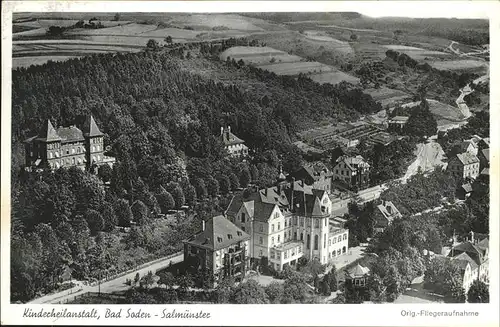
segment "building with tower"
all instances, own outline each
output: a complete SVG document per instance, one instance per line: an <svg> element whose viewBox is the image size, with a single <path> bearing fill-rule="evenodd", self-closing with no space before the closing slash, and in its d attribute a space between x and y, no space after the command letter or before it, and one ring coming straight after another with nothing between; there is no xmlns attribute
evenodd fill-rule
<svg viewBox="0 0 500 327"><path fill-rule="evenodd" d="M100 165L106 164L112 167L115 162L115 158L105 155L104 135L98 127L93 117L89 115L81 130L74 125L67 127L60 126L56 130L49 119L44 125L38 135L29 138L24 141L25 147L25 166L27 170L48 168L57 169L61 167L70 167L74 166L84 170L96 170Z"/></svg>
<svg viewBox="0 0 500 327"><path fill-rule="evenodd" d="M221 127L221 134L220 136L222 140L224 147L228 152L230 156L235 157L243 157L248 155L248 148L243 140L239 138L231 132L231 128L229 125L227 128Z"/></svg>

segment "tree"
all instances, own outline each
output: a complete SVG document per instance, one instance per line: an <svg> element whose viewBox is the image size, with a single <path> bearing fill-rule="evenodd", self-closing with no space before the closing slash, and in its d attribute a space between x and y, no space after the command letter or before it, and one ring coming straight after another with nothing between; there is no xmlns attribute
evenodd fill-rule
<svg viewBox="0 0 500 327"><path fill-rule="evenodd" d="M107 232L109 232L113 230L118 224L118 219L112 206L109 202L103 202L100 207L99 211L104 220L104 226L103 230Z"/></svg>
<svg viewBox="0 0 500 327"><path fill-rule="evenodd" d="M488 285L477 279L475 280L474 280L469 289L467 293L467 302L472 303L489 303L489 290Z"/></svg>
<svg viewBox="0 0 500 327"><path fill-rule="evenodd" d="M139 282L140 278L140 276L138 272L137 272L134 278L134 283L137 284Z"/></svg>
<svg viewBox="0 0 500 327"><path fill-rule="evenodd" d="M173 42L172 38L169 34L165 39L165 42L169 44L172 44Z"/></svg>
<svg viewBox="0 0 500 327"><path fill-rule="evenodd" d="M112 169L109 165L105 164L105 165L100 166L98 170L98 175L102 180L102 181L106 183L110 181L112 176Z"/></svg>
<svg viewBox="0 0 500 327"><path fill-rule="evenodd" d="M194 186L188 183L188 184L183 187L183 189L185 197L185 201L188 206L193 206L196 202L196 190Z"/></svg>
<svg viewBox="0 0 500 327"><path fill-rule="evenodd" d="M85 216L85 220L87 221L90 231L92 235L96 235L97 233L98 232L103 230L105 226L105 224L104 220L102 216L98 211L91 209L90 209L86 212Z"/></svg>
<svg viewBox="0 0 500 327"><path fill-rule="evenodd" d="M118 220L118 224L123 227L129 227L133 216L131 209L127 201L123 199L118 199L115 204L114 209L115 207L115 213Z"/></svg>
<svg viewBox="0 0 500 327"><path fill-rule="evenodd" d="M198 199L202 200L206 198L208 194L207 189L207 188L203 179L199 178L198 177L195 181L194 185L196 190L196 194Z"/></svg>
<svg viewBox="0 0 500 327"><path fill-rule="evenodd" d="M412 136L423 137L429 137L437 133L437 124L436 120L434 116L429 109L429 105L426 99L423 99L418 107L414 108L411 112L410 116L407 123L405 124L404 129L405 134Z"/></svg>
<svg viewBox="0 0 500 327"><path fill-rule="evenodd" d="M350 35L350 40L353 41L357 41L358 40L358 36L357 35L353 33L353 34Z"/></svg>
<svg viewBox="0 0 500 327"><path fill-rule="evenodd" d="M239 304L263 304L267 303L267 297L266 293L264 289L257 281L252 279L240 284L235 288L231 297L231 302Z"/></svg>
<svg viewBox="0 0 500 327"><path fill-rule="evenodd" d="M173 189L172 194L173 200L174 198L175 206L178 210L179 209L184 205L185 201L184 193L181 187L179 186L178 186Z"/></svg>
<svg viewBox="0 0 500 327"><path fill-rule="evenodd" d="M212 198L217 196L219 192L219 183L216 179L212 178L209 178L207 182L207 189L208 193Z"/></svg>
<svg viewBox="0 0 500 327"><path fill-rule="evenodd" d="M175 202L173 196L168 192L161 186L160 187L159 193L157 193L156 197L162 213L166 213L170 210L174 209L175 207Z"/></svg>
<svg viewBox="0 0 500 327"><path fill-rule="evenodd" d="M229 303L233 286L235 282L233 277L227 277L219 281L219 282L214 291L214 299L216 303Z"/></svg>
<svg viewBox="0 0 500 327"><path fill-rule="evenodd" d="M159 47L158 42L154 39L149 39L146 45L147 48L153 50L157 50Z"/></svg>
<svg viewBox="0 0 500 327"><path fill-rule="evenodd" d="M229 177L226 175L223 175L219 176L218 180L220 188L220 192L225 195L226 194L228 194L231 188L231 183Z"/></svg>
<svg viewBox="0 0 500 327"><path fill-rule="evenodd" d="M116 21L120 21L121 15L118 13L117 12L114 16L113 20Z"/></svg>
<svg viewBox="0 0 500 327"><path fill-rule="evenodd" d="M168 288L170 288L175 285L175 277L172 273L168 272L163 272L159 274L160 279L159 284L163 284Z"/></svg>
<svg viewBox="0 0 500 327"><path fill-rule="evenodd" d="M148 219L148 208L142 201L138 200L136 201L135 201L131 208L132 215L134 222L138 225L143 225L147 223Z"/></svg>
<svg viewBox="0 0 500 327"><path fill-rule="evenodd" d="M329 284L330 290L333 291L337 291L337 283L336 272L336 268L333 264L333 266L326 276L325 277L326 280Z"/></svg>
<svg viewBox="0 0 500 327"><path fill-rule="evenodd" d="M309 290L305 278L300 274L294 274L292 277L286 280L283 285L283 292L282 303L303 303Z"/></svg>
<svg viewBox="0 0 500 327"><path fill-rule="evenodd" d="M230 186L231 190L235 190L239 188L240 186L239 182L239 178L234 173L230 173L229 178L230 182Z"/></svg>
<svg viewBox="0 0 500 327"><path fill-rule="evenodd" d="M241 187L245 188L246 187L247 187L251 180L251 175L249 169L246 167L244 167L240 172L239 182Z"/></svg>
<svg viewBox="0 0 500 327"><path fill-rule="evenodd" d="M275 281L272 281L267 287L266 285L265 291L268 299L270 303L275 304L276 304L280 303L282 295L283 295L283 286L279 283Z"/></svg>

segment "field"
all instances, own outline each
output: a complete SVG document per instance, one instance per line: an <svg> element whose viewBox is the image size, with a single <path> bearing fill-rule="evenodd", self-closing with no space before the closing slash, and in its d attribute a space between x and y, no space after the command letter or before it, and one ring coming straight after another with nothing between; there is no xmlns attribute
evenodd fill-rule
<svg viewBox="0 0 500 327"><path fill-rule="evenodd" d="M385 87L381 87L377 89L373 88L365 89L364 92L372 96L374 100L380 102L383 107L389 106L393 106L397 103L409 98L412 96L402 91Z"/></svg>
<svg viewBox="0 0 500 327"><path fill-rule="evenodd" d="M228 57L237 61L242 60L246 63L275 73L279 75L284 75L295 76L301 74L305 74L313 80L321 84L326 83L336 84L345 81L355 84L359 82L359 79L341 71L334 67L317 62L311 61L307 61L303 58L280 51L270 47L249 47L240 46L230 48L225 51L219 56L222 61L226 61Z"/></svg>
<svg viewBox="0 0 500 327"><path fill-rule="evenodd" d="M416 60L423 60L427 58L450 58L451 54L440 51L434 51L416 47L400 45L384 45L383 47L406 54L412 58Z"/></svg>
<svg viewBox="0 0 500 327"><path fill-rule="evenodd" d="M441 70L481 70L479 71L487 70L488 64L485 62L477 60L465 59L460 60L438 61L432 61L428 63L435 68Z"/></svg>

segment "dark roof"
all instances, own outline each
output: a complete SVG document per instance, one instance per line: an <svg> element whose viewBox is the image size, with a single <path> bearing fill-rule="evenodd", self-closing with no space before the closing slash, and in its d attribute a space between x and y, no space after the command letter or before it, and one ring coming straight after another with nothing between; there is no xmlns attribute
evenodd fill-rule
<svg viewBox="0 0 500 327"><path fill-rule="evenodd" d="M57 129L57 133L61 138L63 142L65 142L84 141L84 137L82 131L76 127L75 126L72 126L68 127L60 127Z"/></svg>
<svg viewBox="0 0 500 327"><path fill-rule="evenodd" d="M323 176L328 177L328 176L332 176L332 173L324 163L319 161L320 162L309 163L304 165L299 171L302 171L306 173L310 179L317 180L321 177Z"/></svg>
<svg viewBox="0 0 500 327"><path fill-rule="evenodd" d="M469 141L463 141L457 145L457 150L458 148L459 152L464 152L468 151L469 147L471 146L474 147L474 148L478 146L473 142Z"/></svg>
<svg viewBox="0 0 500 327"><path fill-rule="evenodd" d="M458 266L463 270L465 270L468 263L471 266L472 270L476 269L478 266L474 260L466 253L464 252L465 253L460 253L460 254L452 258L452 263L456 264Z"/></svg>
<svg viewBox="0 0 500 327"><path fill-rule="evenodd" d="M365 275L369 274L370 270L369 268L361 266L360 264L355 265L357 266L352 267L346 272L349 277L354 278L364 277Z"/></svg>
<svg viewBox="0 0 500 327"><path fill-rule="evenodd" d="M481 175L489 175L489 168L485 168L481 171Z"/></svg>
<svg viewBox="0 0 500 327"><path fill-rule="evenodd" d="M483 260L483 257L485 253L486 252L484 248L480 248L468 241L460 244L454 247L450 253L450 256L457 256L461 253L467 253L474 261L477 265L481 265Z"/></svg>
<svg viewBox="0 0 500 327"><path fill-rule="evenodd" d="M222 249L239 242L249 240L250 236L235 225L223 216L219 215L209 219L205 224L205 230L193 236L189 239L185 241L186 243L200 247L206 248L212 250L217 250Z"/></svg>
<svg viewBox="0 0 500 327"><path fill-rule="evenodd" d="M84 127L83 125L84 134L87 138L88 137L102 136L103 134L99 129L92 115L90 115L85 122Z"/></svg>
<svg viewBox="0 0 500 327"><path fill-rule="evenodd" d="M266 222L269 218L271 216L272 212L276 206L276 204L272 204L266 203L256 202L254 205L254 216L256 220L262 221Z"/></svg>
<svg viewBox="0 0 500 327"><path fill-rule="evenodd" d="M229 128L225 130L223 130L221 137L222 135L222 140L224 144L224 145L228 146L230 145L241 144L245 142L232 133Z"/></svg>
<svg viewBox="0 0 500 327"><path fill-rule="evenodd" d="M490 159L490 154L489 147L488 149L484 149L480 151L480 153L489 163Z"/></svg>

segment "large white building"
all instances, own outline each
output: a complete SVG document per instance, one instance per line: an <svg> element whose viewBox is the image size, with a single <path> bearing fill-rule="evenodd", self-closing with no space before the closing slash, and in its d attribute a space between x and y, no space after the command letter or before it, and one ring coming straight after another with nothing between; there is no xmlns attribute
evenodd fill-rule
<svg viewBox="0 0 500 327"><path fill-rule="evenodd" d="M232 200L226 212L226 216L237 226L250 235L249 254L253 262L265 263L266 258L276 271L282 270L285 265L296 265L300 257L319 260L323 264L327 264L337 256L347 253L348 249L348 230L343 228L339 223L333 220L332 203L327 192L323 190L316 190L300 181L294 181L289 183L282 182L273 187L262 189L249 194L238 194Z"/></svg>
<svg viewBox="0 0 500 327"><path fill-rule="evenodd" d="M225 130L222 126L221 129L221 134L220 136L224 145L224 148L228 151L229 155L234 157L247 156L248 154L248 147L244 144L245 142L232 133L229 125Z"/></svg>

